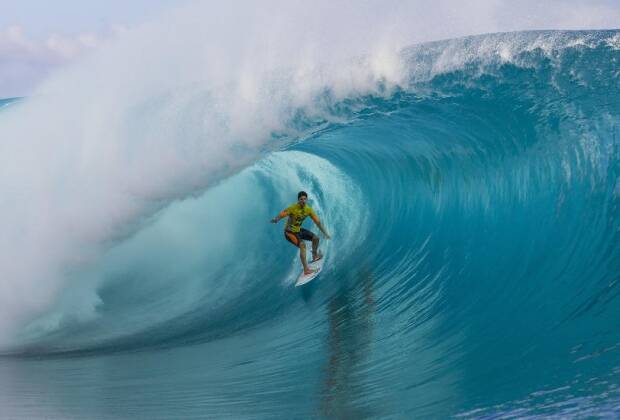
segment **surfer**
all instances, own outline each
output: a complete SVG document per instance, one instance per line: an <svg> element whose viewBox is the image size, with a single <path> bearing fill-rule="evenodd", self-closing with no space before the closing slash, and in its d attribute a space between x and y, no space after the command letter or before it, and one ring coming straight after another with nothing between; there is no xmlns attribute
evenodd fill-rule
<svg viewBox="0 0 620 420"><path fill-rule="evenodd" d="M316 271L309 268L306 259L306 246L303 240L312 241L312 262L317 261L323 257L318 251L319 241L319 237L312 232L301 227L301 225L306 217L310 216L314 222L325 236L326 240L331 238L325 229L311 207L307 203L308 194L304 191L298 192L298 202L288 207L270 221L275 224L288 215L288 219L284 231L284 235L287 240L300 249L300 256L305 276Z"/></svg>

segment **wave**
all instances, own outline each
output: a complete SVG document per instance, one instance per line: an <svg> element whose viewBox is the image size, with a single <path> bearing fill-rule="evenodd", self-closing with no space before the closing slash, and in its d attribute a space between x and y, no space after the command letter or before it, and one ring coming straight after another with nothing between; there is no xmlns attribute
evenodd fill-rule
<svg viewBox="0 0 620 420"><path fill-rule="evenodd" d="M9 105L0 115L0 137L14 139L2 145L2 153L18 156L17 163L3 166L0 187L13 199L0 210L7 227L2 241L4 290L17 289L2 295L5 316L24 326L13 334L6 354L62 356L185 347L286 325L286 344L293 347L309 337L318 322L329 329L328 352L334 365L329 383L355 383L358 389L346 388L341 399L324 398L324 409L357 415L378 401L395 400L417 416L454 413L454 404L463 409L462 415L572 413L575 394L587 400L617 408L618 354L620 347L618 183L620 171L618 148L620 32L614 31L506 33L437 42L407 48L389 60L388 71L378 71L367 58L345 63L330 77L328 65L308 75L287 70L270 74L253 85L249 98L243 81L194 91L191 87L143 97L130 90L132 100L103 118L96 106L77 111L86 101L73 91L61 113L46 117L55 98L32 98ZM310 321L294 314L301 297L291 285L299 269L295 250L282 240L282 231L267 222L302 189L308 191L312 204L334 235L327 247L326 272L301 296L326 319ZM439 409L433 405L457 393L462 400ZM341 78L353 71L360 77L343 86ZM370 390L397 386L392 396ZM363 403L347 397L365 395Z"/></svg>

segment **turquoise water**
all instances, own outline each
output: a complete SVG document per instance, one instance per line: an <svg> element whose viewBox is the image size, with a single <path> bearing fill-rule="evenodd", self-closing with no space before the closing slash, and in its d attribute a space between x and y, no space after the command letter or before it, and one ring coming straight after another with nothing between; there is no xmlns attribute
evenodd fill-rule
<svg viewBox="0 0 620 420"><path fill-rule="evenodd" d="M407 82L378 94L341 98L326 90L318 101L330 109L329 120L297 111L289 121L299 135L280 136L256 158L182 200L167 201L128 234L117 235L94 262L66 273L66 283L47 312L23 328L20 338L0 357L0 405L9 418L378 418L580 416L616 417L620 415L620 237L620 126L620 31L544 32L490 35L414 46L405 50ZM323 246L327 253L324 272L302 290L291 286L300 269L296 253L268 219L293 201L300 188L309 192L310 201L334 238ZM80 298L80 286L96 276L93 316L65 316L63 307ZM501 51L509 46L510 59Z"/></svg>

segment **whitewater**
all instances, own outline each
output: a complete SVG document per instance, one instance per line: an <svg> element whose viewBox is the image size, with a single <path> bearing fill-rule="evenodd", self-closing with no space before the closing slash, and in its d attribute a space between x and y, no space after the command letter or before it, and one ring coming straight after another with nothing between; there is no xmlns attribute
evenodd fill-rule
<svg viewBox="0 0 620 420"><path fill-rule="evenodd" d="M225 14L204 24L205 15L190 7L177 10L172 18L141 27L51 77L31 97L0 100L0 221L0 418L406 418L618 417L620 411L620 30L508 32L410 44L399 34L376 27L360 40L339 31L295 31L296 21L274 19L268 26L257 25L256 13L266 20L273 10ZM301 290L292 286L301 269L297 254L270 219L293 202L299 189L308 192L310 203L331 233L324 272Z"/></svg>

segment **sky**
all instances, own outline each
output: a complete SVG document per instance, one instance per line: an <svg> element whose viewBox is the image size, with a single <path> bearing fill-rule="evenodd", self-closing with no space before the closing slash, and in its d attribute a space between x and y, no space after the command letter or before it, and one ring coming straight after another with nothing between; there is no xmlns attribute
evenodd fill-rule
<svg viewBox="0 0 620 420"><path fill-rule="evenodd" d="M33 88L57 68L63 66L96 49L105 41L122 35L123 31L151 20L192 0L53 0L0 0L0 98L29 95ZM470 0L466 2L459 0L438 0L434 2L423 0L383 1L367 0L333 1L340 6L345 5L353 9L362 4L367 9L383 9L397 6L416 15L429 14L429 20L438 20L436 25L427 24L426 33L420 31L412 41L418 41L488 32L534 29L581 29L620 28L620 0ZM217 12L218 2L205 0ZM239 2L253 8L258 8L255 4ZM300 2L301 7L307 7L306 3Z"/></svg>
<svg viewBox="0 0 620 420"><path fill-rule="evenodd" d="M148 21L172 8L179 6L185 0L53 0L0 0L0 98L28 95L36 85L46 78L54 69L67 64L85 54L96 49L103 41L117 36L127 29Z"/></svg>
<svg viewBox="0 0 620 420"><path fill-rule="evenodd" d="M102 32L116 25L129 25L143 22L153 16L181 3L181 0L67 0L56 0L52 2L45 0L0 0L0 28L4 28L14 25L19 25L32 37L46 37L53 33L67 35L73 35L85 32Z"/></svg>

